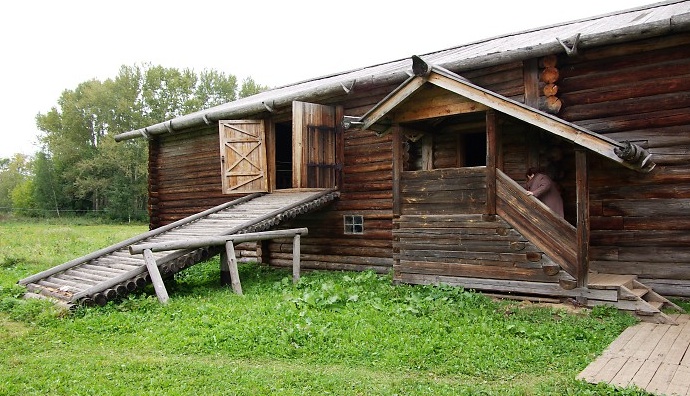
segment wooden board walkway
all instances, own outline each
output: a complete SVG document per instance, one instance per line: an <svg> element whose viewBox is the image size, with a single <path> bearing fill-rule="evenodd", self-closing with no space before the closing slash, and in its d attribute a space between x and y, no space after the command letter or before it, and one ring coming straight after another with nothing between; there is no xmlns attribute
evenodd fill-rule
<svg viewBox="0 0 690 396"><path fill-rule="evenodd" d="M53 298L68 304L96 304L103 305L109 301L126 295L149 284L151 280L143 256L130 254L129 247L135 244L228 235L264 231L302 214L319 208L336 199L340 194L335 190L311 189L307 190L282 190L269 194L255 194L235 200L119 243L23 279L18 283L27 287L28 294ZM207 247L153 253L161 274L166 277L204 260L220 252L220 248Z"/></svg>
<svg viewBox="0 0 690 396"><path fill-rule="evenodd" d="M646 323L640 323L627 329L593 362L576 377L591 383L605 382L620 387L636 386L649 392L660 395L669 395L690 396L690 316L685 314L672 315L678 325Z"/></svg>

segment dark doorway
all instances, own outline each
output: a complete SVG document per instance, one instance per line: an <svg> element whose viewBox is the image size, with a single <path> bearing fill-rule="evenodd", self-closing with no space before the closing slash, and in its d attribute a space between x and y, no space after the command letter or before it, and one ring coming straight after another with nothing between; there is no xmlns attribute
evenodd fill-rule
<svg viewBox="0 0 690 396"><path fill-rule="evenodd" d="M468 133L463 135L465 152L465 160L464 167L485 166L486 164L486 154L487 150L486 137L486 133L482 132L483 133Z"/></svg>
<svg viewBox="0 0 690 396"><path fill-rule="evenodd" d="M285 123L279 123L275 124L276 136L275 143L276 183L276 189L285 189L292 188L292 174L293 170L292 161L292 122L287 122Z"/></svg>

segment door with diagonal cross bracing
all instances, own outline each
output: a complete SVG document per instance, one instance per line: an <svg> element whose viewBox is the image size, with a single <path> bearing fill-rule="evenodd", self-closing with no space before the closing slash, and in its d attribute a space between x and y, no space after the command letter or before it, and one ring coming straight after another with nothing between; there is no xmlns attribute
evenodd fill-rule
<svg viewBox="0 0 690 396"><path fill-rule="evenodd" d="M267 192L268 188L266 173L266 154L264 130L264 122L260 120L227 120L219 122L220 134L222 184L223 194L236 193Z"/></svg>

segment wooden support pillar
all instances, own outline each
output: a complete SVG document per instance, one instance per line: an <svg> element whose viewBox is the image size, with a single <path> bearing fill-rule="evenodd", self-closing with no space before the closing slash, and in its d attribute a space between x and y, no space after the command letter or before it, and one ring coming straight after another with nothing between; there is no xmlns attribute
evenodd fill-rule
<svg viewBox="0 0 690 396"><path fill-rule="evenodd" d="M488 110L486 113L486 135L487 142L486 165L486 214L492 216L496 214L496 168L498 147L497 146L497 116L495 110Z"/></svg>
<svg viewBox="0 0 690 396"><path fill-rule="evenodd" d="M576 161L576 186L577 210L577 287L587 288L588 283L589 257L590 220L589 209L589 190L588 169L587 150L580 149L575 151Z"/></svg>
<svg viewBox="0 0 690 396"><path fill-rule="evenodd" d="M229 276L230 280L230 284L234 292L239 295L243 294L237 266L237 260L233 241L227 241L225 244L225 251L221 255L221 279L223 279L223 272L225 271ZM227 280L225 284L227 285Z"/></svg>
<svg viewBox="0 0 690 396"><path fill-rule="evenodd" d="M525 104L538 110L539 104L539 62L537 58L534 58L523 61L523 76L525 91Z"/></svg>
<svg viewBox="0 0 690 396"><path fill-rule="evenodd" d="M166 304L169 298L168 294L163 281L154 256L151 250L147 249L143 251L143 256L145 260L146 266L148 271L158 299L161 304Z"/></svg>
<svg viewBox="0 0 690 396"><path fill-rule="evenodd" d="M394 217L400 216L401 212L400 180L403 165L403 142L401 128L394 128L392 132L392 143L393 155L392 174L393 212Z"/></svg>
<svg viewBox="0 0 690 396"><path fill-rule="evenodd" d="M300 278L300 259L301 251L300 242L301 238L299 233L293 236L293 266L292 270L293 274L293 283L297 283Z"/></svg>
<svg viewBox="0 0 690 396"><path fill-rule="evenodd" d="M422 138L422 170L427 171L433 170L433 135L429 134L425 134Z"/></svg>

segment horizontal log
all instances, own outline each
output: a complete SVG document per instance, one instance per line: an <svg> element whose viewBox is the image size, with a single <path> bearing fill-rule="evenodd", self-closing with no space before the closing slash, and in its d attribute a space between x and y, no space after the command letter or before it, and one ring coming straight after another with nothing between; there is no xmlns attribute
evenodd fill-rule
<svg viewBox="0 0 690 396"><path fill-rule="evenodd" d="M527 253L521 252L514 252L506 248L502 251L477 251L457 249L458 250L433 250L427 249L409 248L404 245L397 245L400 249L400 253L393 256L397 259L404 260L415 260L435 262L446 262L452 264L459 262L475 265L483 265L484 262L491 262L504 267L514 267L522 263L524 268L541 268L541 265L533 265L534 261L529 259Z"/></svg>
<svg viewBox="0 0 690 396"><path fill-rule="evenodd" d="M563 64L569 66L562 71L575 75L591 73L604 70L626 69L628 64L637 64L646 63L642 59L662 59L665 53L673 53L690 43L688 36L683 34L641 37L637 40L633 40L625 42L620 42L616 45L594 46L574 57L569 57ZM640 54L644 54L650 58L641 58Z"/></svg>
<svg viewBox="0 0 690 396"><path fill-rule="evenodd" d="M690 281L686 280L677 280L655 279L639 278L640 282L650 287L655 291L662 295L667 296L690 297Z"/></svg>
<svg viewBox="0 0 690 396"><path fill-rule="evenodd" d="M626 217L624 220L624 229L629 230L656 230L660 231L665 230L671 231L690 230L690 216L660 216L658 217Z"/></svg>
<svg viewBox="0 0 690 396"><path fill-rule="evenodd" d="M393 265L393 260L392 256L384 257L359 256L345 255L332 255L302 254L301 257L302 262L310 262L319 263L338 264L367 266L390 267ZM283 252L272 252L269 257L272 265L283 260L287 262L292 260L292 254Z"/></svg>
<svg viewBox="0 0 690 396"><path fill-rule="evenodd" d="M371 191L373 192L365 191L349 191L341 193L340 201L355 201L373 199L379 199L392 200L392 191Z"/></svg>
<svg viewBox="0 0 690 396"><path fill-rule="evenodd" d="M417 194L430 194L434 193L467 191L472 192L485 193L486 183L485 178L460 179L452 180L447 179L441 180L432 179L428 180L405 180L403 176L400 184L401 194L405 195L414 196Z"/></svg>
<svg viewBox="0 0 690 396"><path fill-rule="evenodd" d="M659 231L651 230L637 231L591 230L591 246L622 246L629 247L640 246L649 247L654 246L677 247L690 247L690 234L687 230L677 231Z"/></svg>
<svg viewBox="0 0 690 396"><path fill-rule="evenodd" d="M464 213L473 214L485 212L485 203L482 201L477 202L465 201L463 206L457 203L445 204L436 203L424 204L405 204L401 205L401 213L405 215L417 215L440 214L453 214Z"/></svg>
<svg viewBox="0 0 690 396"><path fill-rule="evenodd" d="M333 263L322 261L303 260L301 262L301 269L314 270L343 271L365 271L370 270L382 274L388 273L392 267L392 263L388 265L352 264L354 263ZM279 267L292 267L292 260L273 259L271 265Z"/></svg>
<svg viewBox="0 0 690 396"><path fill-rule="evenodd" d="M638 277L653 279L682 280L687 280L687 274L690 269L690 264L686 262L684 263L655 263L636 261L617 261L595 260L591 262L590 267L595 270L608 273L626 275L634 272Z"/></svg>
<svg viewBox="0 0 690 396"><path fill-rule="evenodd" d="M462 206L470 206L478 202L484 201L486 197L486 192L483 190L460 190L456 191L447 191L425 192L410 193L402 194L400 199L402 205L421 205L450 204Z"/></svg>
<svg viewBox="0 0 690 396"><path fill-rule="evenodd" d="M600 261L615 261L638 262L644 262L648 263L648 267L652 268L663 263L685 263L686 266L690 261L690 247L673 247L655 246L647 247L625 246L595 246L590 248L590 254L591 260Z"/></svg>
<svg viewBox="0 0 690 396"><path fill-rule="evenodd" d="M648 107L644 113L628 113L620 115L602 114L598 114L589 116L583 115L582 119L574 122L578 125L602 134L607 134L631 130L649 129L656 128L665 128L688 124L690 116L685 108L676 108L672 106L669 108Z"/></svg>
<svg viewBox="0 0 690 396"><path fill-rule="evenodd" d="M325 237L323 234L319 233L319 237L315 237L311 235L301 238L301 245L304 246L312 245L317 246L330 246L335 245L344 247L365 248L381 248L390 249L393 242L389 239L382 239L364 238L352 239L342 235L342 234L334 238ZM285 245L291 245L292 240L288 238L284 238L280 239L274 239L267 242L268 249L281 249L278 247Z"/></svg>
<svg viewBox="0 0 690 396"><path fill-rule="evenodd" d="M594 129L586 123L581 124L577 121L615 117L616 116L624 116L624 118L632 118L630 115L638 114L639 115L654 111L667 111L670 109L682 109L690 106L690 92L678 92L674 93L661 94L650 96L631 98L598 102L593 104L571 104L562 99L566 104L560 114L562 118L595 131L601 131L598 129ZM650 115L646 114L647 118L647 124L657 126L660 120L650 119Z"/></svg>
<svg viewBox="0 0 690 396"><path fill-rule="evenodd" d="M387 199L373 199L362 201L364 200L353 200L345 201L341 200L337 201L334 205L335 210L345 211L372 210L384 210L391 211L393 204L391 199L385 198Z"/></svg>
<svg viewBox="0 0 690 396"><path fill-rule="evenodd" d="M472 167L452 169L438 169L426 171L406 171L401 174L401 178L404 180L409 180L418 179L427 180L431 179L435 180L448 179L463 179L471 177L481 178L485 176L486 167L481 166L479 167Z"/></svg>
<svg viewBox="0 0 690 396"><path fill-rule="evenodd" d="M162 251L184 249L193 249L210 246L224 246L226 242L231 241L238 243L249 241L265 240L269 239L299 235L307 235L309 231L305 228L297 229L270 231L266 231L253 233L237 234L221 236L201 238L196 238L189 240L185 240L155 243L144 243L130 246L129 250L131 254L140 254L145 250L149 250L153 252Z"/></svg>
<svg viewBox="0 0 690 396"><path fill-rule="evenodd" d="M355 247L353 246L340 247L342 246L305 245L301 245L300 249L302 254L321 255L328 255L341 256L348 255L353 256L376 257L390 257L392 252L392 248ZM292 247L287 244L282 244L277 246L273 245L272 248L276 248L276 252L288 253L292 253Z"/></svg>
<svg viewBox="0 0 690 396"><path fill-rule="evenodd" d="M634 199L608 200L603 202L603 214L606 216L624 216L647 217L655 217L664 216L668 217L677 216L681 216L685 214L690 214L690 198L684 199L660 199L646 200Z"/></svg>
<svg viewBox="0 0 690 396"><path fill-rule="evenodd" d="M390 192L392 189L392 181L388 180L388 181L373 182L362 179L357 181L356 183L353 181L343 185L341 192L345 193L348 192Z"/></svg>
<svg viewBox="0 0 690 396"><path fill-rule="evenodd" d="M640 130L629 130L618 132L607 133L606 136L618 141L628 140L633 141L637 141L643 148L650 149L665 147L673 147L683 145L690 145L690 136L684 133L687 127L684 125L678 125L676 126L669 126L653 128L649 128Z"/></svg>
<svg viewBox="0 0 690 396"><path fill-rule="evenodd" d="M433 215L419 216L403 215L393 221L399 228L482 228L495 229L498 227L510 227L505 221L499 218L495 221L485 221L482 214L458 214L454 215Z"/></svg>
<svg viewBox="0 0 690 396"><path fill-rule="evenodd" d="M544 274L541 268L516 268L518 267L507 268L496 266L489 266L455 263L438 263L422 261L400 260L400 264L396 266L396 270L400 273L410 273L449 276L456 276L492 279L517 280L527 280L543 282L558 282L557 278L551 277Z"/></svg>
<svg viewBox="0 0 690 396"><path fill-rule="evenodd" d="M568 297L574 298L579 296L606 301L617 301L617 291L613 290L581 289L564 290L556 283L528 281L489 279L454 276L441 276L421 274L411 274L403 273L393 279L402 282L417 284L440 284L463 287L469 290L486 291L491 291L504 293L536 295Z"/></svg>
<svg viewBox="0 0 690 396"><path fill-rule="evenodd" d="M665 74L661 78L651 79L642 79L638 80L633 83L626 83L618 85L612 84L606 84L596 89L590 89L583 91L579 91L562 93L560 97L564 102L575 105L584 104L603 103L632 98L639 98L672 93L680 93L684 91L690 91L690 72L690 63L685 68L686 75L679 75Z"/></svg>
<svg viewBox="0 0 690 396"><path fill-rule="evenodd" d="M531 244L520 241L498 240L476 241L458 241L458 239L443 238L430 240L430 238L406 239L396 237L393 246L401 250L422 250L435 249L439 251L500 252L539 252L539 250Z"/></svg>

